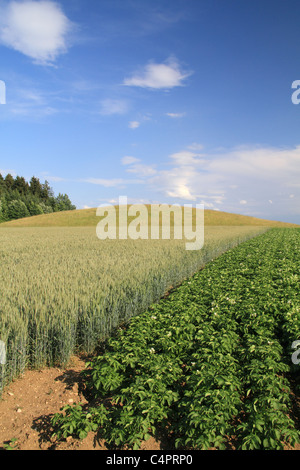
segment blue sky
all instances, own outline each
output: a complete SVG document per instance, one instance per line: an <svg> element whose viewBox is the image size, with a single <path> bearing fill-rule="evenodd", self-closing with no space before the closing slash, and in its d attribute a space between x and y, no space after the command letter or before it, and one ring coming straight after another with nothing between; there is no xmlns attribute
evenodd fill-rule
<svg viewBox="0 0 300 470"><path fill-rule="evenodd" d="M182 204L204 204L205 208L291 222L300 223L300 105L292 103L292 83L300 78L300 2L296 0L118 0L0 1L0 79L6 84L6 105L0 105L0 173L24 176L29 180L34 174L43 182L47 180L56 193L67 193L77 208L94 207L107 203L117 203L119 196L127 196L130 202Z"/></svg>

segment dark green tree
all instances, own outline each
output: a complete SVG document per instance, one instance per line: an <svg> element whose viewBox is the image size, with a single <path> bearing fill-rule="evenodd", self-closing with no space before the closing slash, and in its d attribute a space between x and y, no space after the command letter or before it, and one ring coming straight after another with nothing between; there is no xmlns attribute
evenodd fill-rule
<svg viewBox="0 0 300 470"><path fill-rule="evenodd" d="M41 192L40 196L41 200L46 201L48 201L50 197L54 197L54 193L47 180L46 182L45 180L44 184L41 185Z"/></svg>
<svg viewBox="0 0 300 470"><path fill-rule="evenodd" d="M0 197L4 195L6 192L6 188L5 181L3 177L0 172Z"/></svg>
<svg viewBox="0 0 300 470"><path fill-rule="evenodd" d="M4 222L8 220L7 207L7 202L5 196L2 196L1 200L0 198L0 222Z"/></svg>
<svg viewBox="0 0 300 470"><path fill-rule="evenodd" d="M60 211L66 211L75 210L76 208L71 202L67 194L63 194L59 193L59 194L56 198L56 206L59 212Z"/></svg>
<svg viewBox="0 0 300 470"><path fill-rule="evenodd" d="M14 183L12 189L17 190L19 193L24 195L24 194L28 193L29 187L29 186L24 177L21 177L17 176L14 181Z"/></svg>
<svg viewBox="0 0 300 470"><path fill-rule="evenodd" d="M15 219L48 213L63 211L75 210L76 208L71 202L67 194L60 194L55 198L54 191L46 180L42 185L38 178L34 176L31 179L29 184L24 177L20 176L13 177L11 174L7 174L5 178L0 174L0 222Z"/></svg>
<svg viewBox="0 0 300 470"><path fill-rule="evenodd" d="M14 183L14 179L12 175L9 173L8 173L5 178L5 184L7 191L9 191L13 190Z"/></svg>
<svg viewBox="0 0 300 470"><path fill-rule="evenodd" d="M32 177L30 181L30 190L31 194L38 197L39 198L41 197L42 187L39 179L35 177Z"/></svg>
<svg viewBox="0 0 300 470"><path fill-rule="evenodd" d="M7 215L9 220L11 220L23 218L30 216L30 214L24 202L20 200L14 200L9 203L8 202L7 211Z"/></svg>
<svg viewBox="0 0 300 470"><path fill-rule="evenodd" d="M46 204L46 203L42 201L42 202L39 203L39 205L41 208L44 214L46 214L53 213L53 209L51 205L50 204Z"/></svg>
<svg viewBox="0 0 300 470"><path fill-rule="evenodd" d="M32 216L40 215L44 213L42 207L38 203L33 200L32 200L27 204L27 208L29 212L29 215Z"/></svg>

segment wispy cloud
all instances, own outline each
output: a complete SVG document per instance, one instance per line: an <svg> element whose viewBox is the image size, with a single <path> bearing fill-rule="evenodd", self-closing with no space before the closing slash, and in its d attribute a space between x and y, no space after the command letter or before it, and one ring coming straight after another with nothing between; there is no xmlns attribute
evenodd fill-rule
<svg viewBox="0 0 300 470"><path fill-rule="evenodd" d="M128 102L126 100L118 99L106 99L101 102L100 114L109 116L110 115L123 115L127 113L129 108Z"/></svg>
<svg viewBox="0 0 300 470"><path fill-rule="evenodd" d="M163 197L171 198L179 200L190 201L197 201L197 191L195 194L195 181L196 173L194 169L195 168L182 166L179 165L169 170L160 170L154 176L149 179L148 183L152 189L159 188L159 191Z"/></svg>
<svg viewBox="0 0 300 470"><path fill-rule="evenodd" d="M209 209L240 213L251 216L269 218L276 220L291 215L300 214L299 204L300 198L300 146L293 148L277 148L244 146L227 149L219 149L205 152L201 144L194 143L176 153L170 154L166 160L159 165L146 164L139 158L132 156L126 156L120 159L125 172L134 175L135 179L120 178L104 179L90 178L83 181L109 188L124 188L136 185L142 185L144 191L151 191L161 203L172 200L178 203L191 203L204 204L205 208Z"/></svg>
<svg viewBox="0 0 300 470"><path fill-rule="evenodd" d="M276 211L281 210L283 214L299 213L300 187L300 147L286 148L251 147L247 146L208 152L204 152L201 144L194 143L179 152L169 155L168 159L164 164L170 167L166 169L143 164L141 160L137 161L134 157L128 158L126 171L136 174L143 178L145 187L164 198L192 202L202 203L207 208L218 210L225 207L227 211L239 212L239 208L243 207L243 213L259 217L264 214L272 217L270 210L275 212L272 218L276 217ZM191 149L195 149L194 153Z"/></svg>
<svg viewBox="0 0 300 470"><path fill-rule="evenodd" d="M259 182L264 181L273 183L277 180L280 185L283 183L289 186L295 184L300 186L300 146L293 148L282 148L254 147L240 146L226 152L214 155L209 165L210 171L221 173L227 178L233 179L237 181L239 177L243 177L246 175L248 180L255 178Z"/></svg>
<svg viewBox="0 0 300 470"><path fill-rule="evenodd" d="M128 127L131 129L136 129L140 127L140 122L136 121L130 121Z"/></svg>
<svg viewBox="0 0 300 470"><path fill-rule="evenodd" d="M204 148L203 145L195 142L191 144L187 147L190 150L195 151L199 151L203 149Z"/></svg>
<svg viewBox="0 0 300 470"><path fill-rule="evenodd" d="M203 158L202 154L198 153L195 153L188 150L184 150L182 151L171 155L170 158L174 164L181 166L193 166L201 164L202 164L206 161Z"/></svg>
<svg viewBox="0 0 300 470"><path fill-rule="evenodd" d="M2 3L0 9L0 43L17 51L31 58L35 63L45 65L52 65L60 54L64 53L68 50L69 44L69 33L73 30L74 25L67 17L58 3L48 0L37 1L35 0L26 0L24 1L12 1L8 3Z"/></svg>
<svg viewBox="0 0 300 470"><path fill-rule="evenodd" d="M127 185L134 184L141 184L144 182L141 180L135 179L131 180L121 179L123 178L110 179L92 178L88 178L81 181L83 182L101 186L108 188L117 187L123 187Z"/></svg>
<svg viewBox="0 0 300 470"><path fill-rule="evenodd" d="M138 87L154 89L169 89L183 85L184 80L191 75L191 72L182 71L177 60L172 58L163 63L149 63L140 71L136 72L132 77L124 79L124 85Z"/></svg>
<svg viewBox="0 0 300 470"><path fill-rule="evenodd" d="M148 177L156 174L158 172L157 171L153 166L149 165L141 164L142 163L137 163L133 165L126 170L128 173L132 173L136 174L140 177Z"/></svg>
<svg viewBox="0 0 300 470"><path fill-rule="evenodd" d="M157 172L156 168L154 166L148 165L141 163L141 160L134 157L126 156L121 160L122 164L127 166L126 171L126 172L131 173L138 175L138 177L143 178L152 176L156 174Z"/></svg>
<svg viewBox="0 0 300 470"><path fill-rule="evenodd" d="M46 175L45 177L48 182L59 182L68 181L65 178L57 176Z"/></svg>
<svg viewBox="0 0 300 470"><path fill-rule="evenodd" d="M84 182L96 185L99 185L107 188L110 187L115 187L124 184L124 180L122 179L109 179L93 178L89 178L82 181L84 181Z"/></svg>
<svg viewBox="0 0 300 470"><path fill-rule="evenodd" d="M176 119L184 117L187 114L185 113L166 113L167 116L171 118Z"/></svg>
<svg viewBox="0 0 300 470"><path fill-rule="evenodd" d="M15 177L16 175L17 177L17 174L15 170L9 169L1 169L0 167L0 174L4 177L8 174L10 174Z"/></svg>
<svg viewBox="0 0 300 470"><path fill-rule="evenodd" d="M139 159L135 157L130 156L127 156L123 157L121 161L122 163L122 165L130 165L135 163L140 162L140 159Z"/></svg>
<svg viewBox="0 0 300 470"><path fill-rule="evenodd" d="M50 92L28 87L19 88L17 85L15 88L11 87L11 98L9 99L5 108L5 116L12 118L29 118L34 120L54 115L60 112L55 103L55 96Z"/></svg>

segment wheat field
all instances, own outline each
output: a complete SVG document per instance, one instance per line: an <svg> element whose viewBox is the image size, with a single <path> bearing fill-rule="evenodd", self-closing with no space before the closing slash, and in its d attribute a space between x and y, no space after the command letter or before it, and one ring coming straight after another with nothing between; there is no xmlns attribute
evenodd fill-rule
<svg viewBox="0 0 300 470"><path fill-rule="evenodd" d="M266 227L251 226L229 227L210 226L205 228L205 245L200 251L186 251L184 240L98 240L94 227L7 228L0 231L0 258L1 262L0 281L0 340L5 343L7 351L7 363L1 366L1 379L0 390L9 382L29 367L36 368L58 364L66 365L73 354L79 351L92 352L117 326L143 311L156 302L169 290L200 269L208 262L230 248L266 230Z"/></svg>

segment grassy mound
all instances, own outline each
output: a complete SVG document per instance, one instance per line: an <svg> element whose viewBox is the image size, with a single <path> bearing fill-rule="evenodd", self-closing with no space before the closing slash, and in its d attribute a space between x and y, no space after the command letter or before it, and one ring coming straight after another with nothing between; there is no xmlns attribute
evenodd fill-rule
<svg viewBox="0 0 300 470"><path fill-rule="evenodd" d="M96 216L96 208L90 208L92 209L87 209L46 214L30 217L31 218L20 219L0 224L0 227L85 227L92 227L97 225L100 220L100 218ZM256 226L279 227L298 227L298 225L294 224L268 220L242 215L210 210L205 210L204 220L206 226Z"/></svg>

